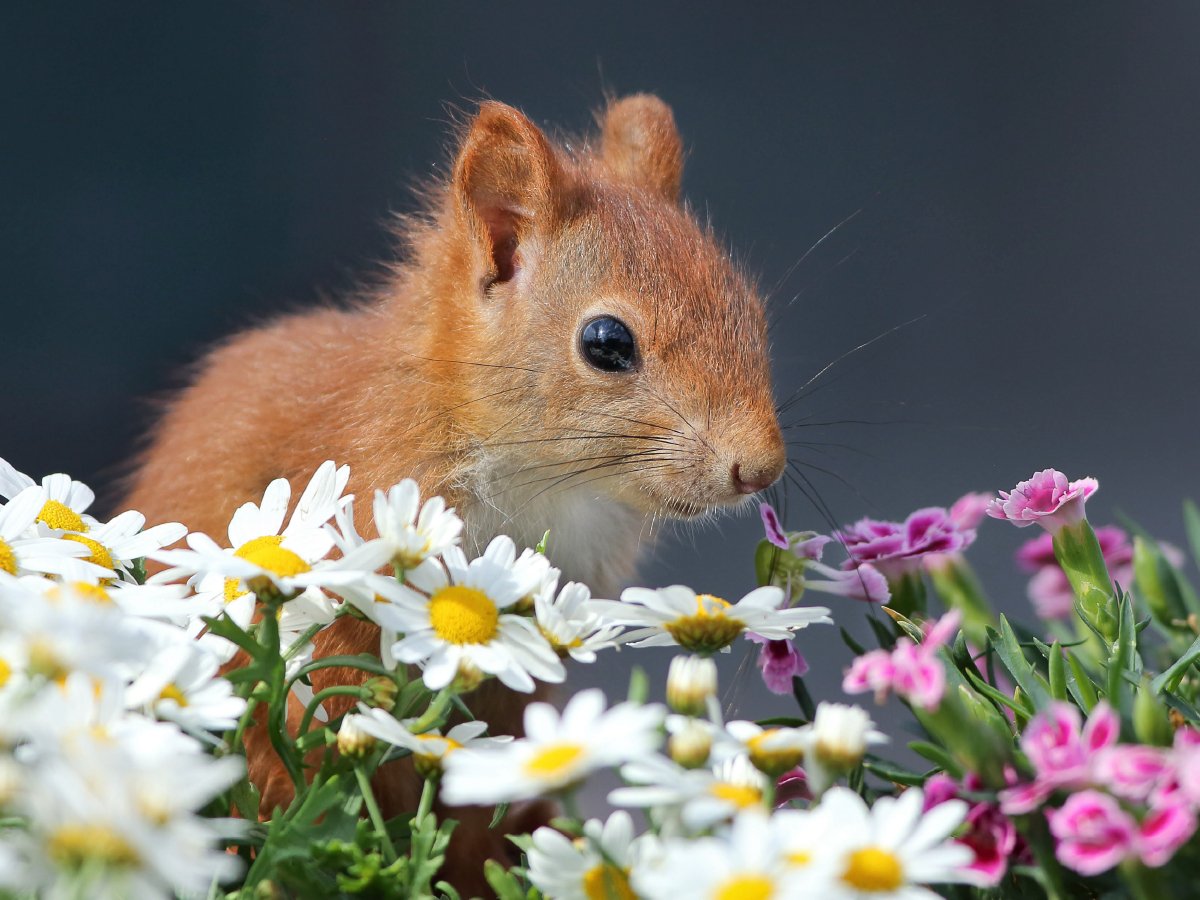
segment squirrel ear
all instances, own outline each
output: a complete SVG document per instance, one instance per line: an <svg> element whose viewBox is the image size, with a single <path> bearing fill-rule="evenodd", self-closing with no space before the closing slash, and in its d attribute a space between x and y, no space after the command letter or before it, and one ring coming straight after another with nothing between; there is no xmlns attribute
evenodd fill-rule
<svg viewBox="0 0 1200 900"><path fill-rule="evenodd" d="M522 267L518 244L532 222L551 213L554 191L562 176L555 152L542 132L525 116L511 107L494 101L483 102L463 141L455 164L453 186L462 204L468 208L483 226L493 269L486 283L508 282Z"/></svg>
<svg viewBox="0 0 1200 900"><path fill-rule="evenodd" d="M604 117L602 135L602 159L618 177L657 191L674 202L678 199L683 158L683 148L670 107L657 97L649 94L637 94L611 101Z"/></svg>

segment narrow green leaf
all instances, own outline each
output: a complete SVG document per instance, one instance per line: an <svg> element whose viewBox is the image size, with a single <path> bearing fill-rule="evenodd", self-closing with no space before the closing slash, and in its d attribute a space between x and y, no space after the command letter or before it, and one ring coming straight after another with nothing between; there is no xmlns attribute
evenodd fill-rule
<svg viewBox="0 0 1200 900"><path fill-rule="evenodd" d="M1089 714L1098 701L1098 694L1090 677L1073 652L1069 650L1066 653L1068 665L1072 674L1077 693L1072 692L1085 712Z"/></svg>
<svg viewBox="0 0 1200 900"><path fill-rule="evenodd" d="M761 727L791 727L796 728L808 724L809 720L793 717L779 716L781 717L772 717L755 721Z"/></svg>
<svg viewBox="0 0 1200 900"><path fill-rule="evenodd" d="M548 539L550 535L550 531L546 530L542 538L538 543L535 549L536 553L545 554Z"/></svg>
<svg viewBox="0 0 1200 900"><path fill-rule="evenodd" d="M962 776L962 768L954 760L948 751L937 745L923 741L908 742L908 748L924 758L932 762L941 769L957 778Z"/></svg>
<svg viewBox="0 0 1200 900"><path fill-rule="evenodd" d="M1034 671L1026 659L1014 633L1005 616L1000 615L1001 630L997 635L994 629L989 629L989 635L992 639L996 652L1016 682L1029 697L1038 710L1046 708L1050 701L1050 695L1036 676Z"/></svg>
<svg viewBox="0 0 1200 900"><path fill-rule="evenodd" d="M627 696L629 701L636 703L644 703L648 697L649 693L649 681L645 671L640 665L635 665L631 668L629 687Z"/></svg>
<svg viewBox="0 0 1200 900"><path fill-rule="evenodd" d="M856 656L861 656L867 652L846 630L843 626L840 631L843 642L847 645Z"/></svg>
<svg viewBox="0 0 1200 900"><path fill-rule="evenodd" d="M496 805L489 828L493 829L497 827L503 819L507 812L511 804L507 802Z"/></svg>
<svg viewBox="0 0 1200 900"><path fill-rule="evenodd" d="M879 644L882 649L890 650L895 646L896 637L886 624L868 613L866 618Z"/></svg>
<svg viewBox="0 0 1200 900"><path fill-rule="evenodd" d="M873 774L887 781L908 786L916 786L923 785L927 778L939 771L939 769L933 769L923 774L912 771L892 761L877 756L873 754L866 754L863 760L863 767Z"/></svg>
<svg viewBox="0 0 1200 900"><path fill-rule="evenodd" d="M815 705L801 677L797 676L793 676L792 680L793 690L793 694L799 705L803 714L808 721L812 721L815 717Z"/></svg>
<svg viewBox="0 0 1200 900"><path fill-rule="evenodd" d="M1191 546L1193 559L1196 565L1200 568L1200 510L1190 498L1184 500L1183 508L1186 532Z"/></svg>
<svg viewBox="0 0 1200 900"><path fill-rule="evenodd" d="M1171 666L1152 681L1151 690L1157 693L1164 690L1175 692L1190 666L1200 658L1200 637L1198 637L1185 653Z"/></svg>
<svg viewBox="0 0 1200 900"><path fill-rule="evenodd" d="M1057 700L1064 701L1068 700L1068 693L1063 652L1060 643L1056 640L1050 648L1048 658L1050 695Z"/></svg>

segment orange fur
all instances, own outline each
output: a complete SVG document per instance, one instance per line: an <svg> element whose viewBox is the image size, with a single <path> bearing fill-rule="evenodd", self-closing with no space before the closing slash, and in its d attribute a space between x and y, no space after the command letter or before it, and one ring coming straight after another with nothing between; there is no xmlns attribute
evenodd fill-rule
<svg viewBox="0 0 1200 900"><path fill-rule="evenodd" d="M465 519L468 550L478 550L499 532L530 546L550 527L550 557L569 577L608 597L631 580L653 517L689 518L746 501L746 490L772 483L784 469L784 449L771 392L765 321L758 294L707 230L678 202L682 147L669 108L655 97L639 95L610 103L598 137L567 149L554 144L522 114L500 103L484 102L461 136L452 175L429 190L426 213L403 226L408 255L384 284L346 309L324 309L293 315L236 336L207 356L194 382L166 412L136 473L126 504L155 521L175 520L220 539L234 510L283 475L299 486L326 458L350 464L361 534L373 536L367 497L411 475L426 494L442 493ZM593 369L577 350L581 325L600 313L619 317L636 337L640 363L628 374ZM478 864L501 846L485 829L490 812L465 813L447 869L463 891L482 893ZM246 744L253 778L264 791L264 810L289 801L290 788L263 735L252 728ZM378 629L347 616L318 636L316 656L378 650ZM497 732L518 733L524 698L488 683L472 701ZM419 786L410 768L398 765L381 774L375 785L388 815L414 808ZM313 679L318 690L355 674L327 669Z"/></svg>

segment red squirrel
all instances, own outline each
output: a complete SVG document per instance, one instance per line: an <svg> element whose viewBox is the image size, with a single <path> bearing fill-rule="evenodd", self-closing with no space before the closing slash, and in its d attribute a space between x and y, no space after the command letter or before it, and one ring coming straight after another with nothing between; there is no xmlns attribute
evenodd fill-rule
<svg viewBox="0 0 1200 900"><path fill-rule="evenodd" d="M366 498L408 476L418 479L423 496L441 493L463 518L469 555L503 532L529 547L550 529L550 558L566 578L587 583L597 596L612 596L632 579L653 518L688 519L742 503L782 475L786 455L773 401L765 317L754 286L679 198L683 148L670 108L655 96L635 95L612 101L599 116L598 136L557 145L518 110L485 101L461 131L451 172L426 190L424 214L404 220L398 231L406 251L385 282L345 306L292 314L234 336L212 351L161 419L133 477L125 506L221 539L234 510L281 476L301 485L326 458L352 466L348 491ZM503 841L487 832L490 810L454 811L460 821L446 866L465 896L486 893L478 868L487 856L503 859ZM291 784L265 738L252 729L246 741L251 777L263 792L263 810L290 801ZM522 708L530 700L489 681L469 699L495 733L520 734ZM377 627L345 616L316 637L316 656L379 651ZM415 809L421 783L409 765L383 768L374 786L387 816ZM329 668L312 676L318 690L358 674ZM357 504L359 531L373 537L369 503ZM339 716L350 702L329 709Z"/></svg>

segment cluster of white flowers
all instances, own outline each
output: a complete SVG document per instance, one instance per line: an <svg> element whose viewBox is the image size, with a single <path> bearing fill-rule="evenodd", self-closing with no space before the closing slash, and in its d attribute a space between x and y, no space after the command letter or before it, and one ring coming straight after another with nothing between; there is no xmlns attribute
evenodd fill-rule
<svg viewBox="0 0 1200 900"><path fill-rule="evenodd" d="M144 517L129 511L104 524L87 514L93 492L65 475L50 475L39 485L0 459L0 572L0 818L0 887L45 892L48 896L169 897L178 892L205 893L214 880L236 875L241 861L217 849L219 840L240 834L237 821L198 817L197 810L244 775L244 761L238 756L212 757L206 749L218 740L212 733L234 728L247 705L217 673L219 663L184 630L191 606L181 586L147 586L137 583L142 557L184 536L184 526L169 524L143 530Z"/></svg>
<svg viewBox="0 0 1200 900"><path fill-rule="evenodd" d="M379 625L384 666L417 665L426 689L444 692L419 722L364 705L343 719L337 746L349 758L362 759L381 741L406 750L449 805L492 804L549 795L567 798L597 769L616 768L626 784L609 795L611 804L644 809L653 831L636 838L628 812L586 823L577 841L540 828L529 843L529 879L551 900L711 897L715 900L821 897L920 897L919 883L966 881L971 852L946 840L965 815L965 805L950 801L923 815L919 790L868 807L856 792L833 786L882 738L861 708L822 703L813 722L794 729L720 720L712 655L744 635L783 641L811 623L829 622L828 609L790 607L778 587L759 588L734 604L683 586L627 589L619 602L593 599L586 585L566 582L545 556L499 535L473 560L459 546L463 522L440 496L422 500L412 479L374 495L372 539L359 536L347 467L324 462L294 504L287 479L272 481L259 502L242 505L227 526L228 547L174 523L148 528L141 514L128 511L103 524L86 515L92 491L61 474L37 484L0 460L0 464L0 634L0 814L21 825L0 830L0 886L90 896L168 896L167 892L200 892L237 872L238 858L216 850L219 840L238 836L234 821L199 817L196 811L244 775L244 765L218 735L236 728L248 705L217 672L237 654L238 645L209 628L220 617L251 633L261 613L276 622L291 689L306 706L314 697L299 670L313 659L315 634L349 612ZM487 723L471 721L440 732L431 711L490 676L518 691L565 680L564 659L593 662L600 650L622 646L679 646L695 655L674 659L666 694L671 707L629 701L610 707L600 690L580 691L560 713L544 702L526 707L523 737L486 736ZM790 780L820 802L808 810L775 807L776 786ZM146 558L166 567L146 579Z"/></svg>

